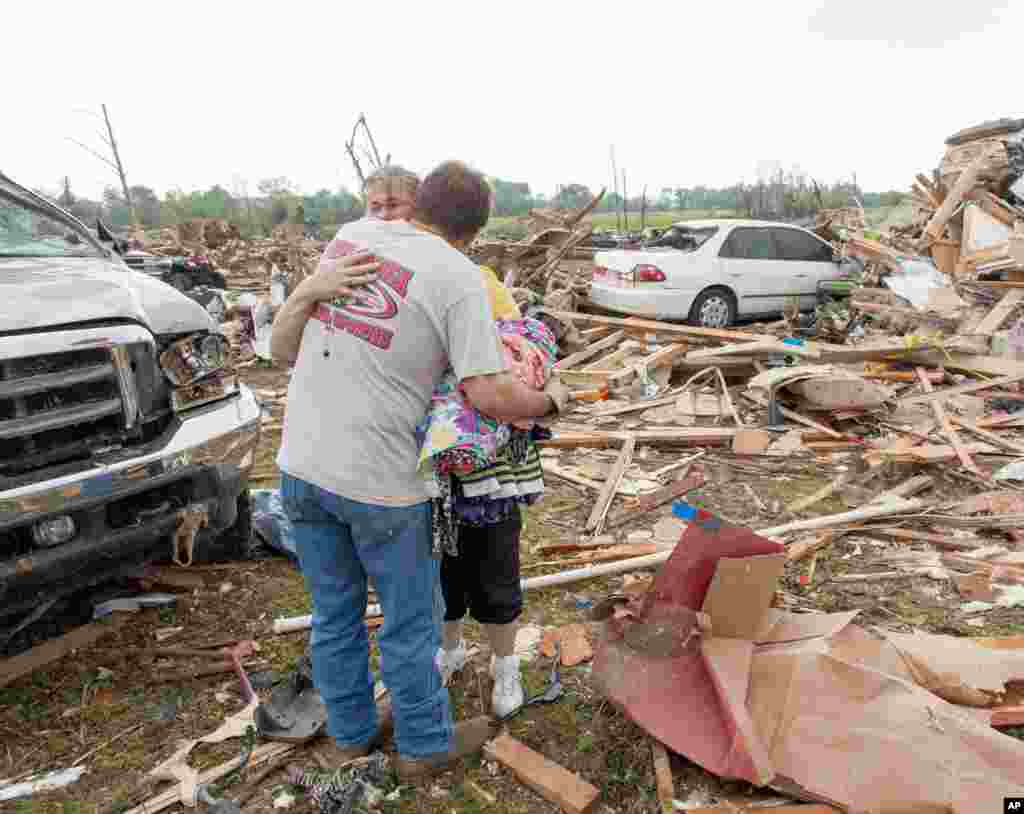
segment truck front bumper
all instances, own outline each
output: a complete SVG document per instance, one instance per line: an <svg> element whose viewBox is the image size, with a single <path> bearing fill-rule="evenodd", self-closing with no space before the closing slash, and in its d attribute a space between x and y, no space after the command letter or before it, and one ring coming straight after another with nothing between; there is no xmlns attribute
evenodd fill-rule
<svg viewBox="0 0 1024 814"><path fill-rule="evenodd" d="M185 514L205 517L205 524L194 537L195 550L235 524L239 495L246 489L260 435L260 407L251 391L241 384L237 395L179 416L161 438L146 447L108 454L102 465L83 472L0 492L0 617L27 611L44 599L69 594L98 583L137 572L142 564L171 557L173 540ZM39 545L33 532L42 524L62 516L71 517L75 531L73 538L49 548Z"/></svg>

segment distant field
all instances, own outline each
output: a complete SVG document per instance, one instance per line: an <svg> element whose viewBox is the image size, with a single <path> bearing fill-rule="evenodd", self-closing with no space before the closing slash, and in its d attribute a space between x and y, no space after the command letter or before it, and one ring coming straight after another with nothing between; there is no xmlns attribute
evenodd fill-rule
<svg viewBox="0 0 1024 814"><path fill-rule="evenodd" d="M709 210L687 209L689 210L651 212L646 214L644 224L648 227L664 227L679 221L709 218L718 218L735 217L735 210ZM486 235L505 235L512 236L525 234L525 228L518 224L515 216L508 217L492 217L485 230ZM611 212L601 212L590 216L596 231L614 231L617 227L616 214ZM628 221L630 230L639 230L641 222L640 213L630 211ZM621 226L625 228L624 221Z"/></svg>
<svg viewBox="0 0 1024 814"><path fill-rule="evenodd" d="M647 213L644 224L649 227L664 227L679 221L736 217L737 213L733 210L705 210L690 209ZM910 224L912 217L911 204L907 202L894 207L881 207L867 209L865 215L870 226L883 229ZM525 236L526 228L518 223L516 216L508 217L492 217L484 232L485 236L516 238ZM596 231L613 231L617 229L616 213L602 212L591 216ZM634 231L640 228L640 213L629 213L629 228Z"/></svg>

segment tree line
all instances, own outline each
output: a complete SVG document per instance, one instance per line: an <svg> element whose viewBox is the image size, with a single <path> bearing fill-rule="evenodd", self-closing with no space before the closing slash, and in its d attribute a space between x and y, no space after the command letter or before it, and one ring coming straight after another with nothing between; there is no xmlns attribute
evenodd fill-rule
<svg viewBox="0 0 1024 814"><path fill-rule="evenodd" d="M245 182L237 179L230 190L218 184L204 190L170 190L161 197L149 186L133 185L128 188L139 224L145 228L172 226L193 218L223 218L235 223L246 236L269 234L273 227L285 223L303 224L312 231L328 230L363 216L363 198L343 186L334 191L324 188L312 194L302 194L291 180L281 176L259 180L254 196ZM854 182L837 182L826 186L802 177L780 175L754 184L738 183L728 187L661 187L655 194L644 191L627 199L616 191L607 192L596 211L615 212L626 208L630 213L676 210L727 211L748 216L801 217L822 210L860 204L866 208L899 205L908 195L902 191L865 192ZM595 192L586 185L575 183L560 185L552 196L532 192L529 185L492 178L496 216L523 216L532 209L548 207L579 208L590 202ZM64 177L58 193L40 192L91 226L98 218L117 229L131 226L131 212L122 191L111 185L105 189L101 201L75 195L69 178Z"/></svg>

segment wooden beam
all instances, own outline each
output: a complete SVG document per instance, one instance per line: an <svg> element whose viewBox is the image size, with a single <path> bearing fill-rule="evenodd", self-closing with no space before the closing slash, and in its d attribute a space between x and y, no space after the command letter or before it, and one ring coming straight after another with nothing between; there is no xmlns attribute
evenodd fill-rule
<svg viewBox="0 0 1024 814"><path fill-rule="evenodd" d="M605 530L616 528L640 517L647 515L656 508L679 498L703 485L704 479L702 475L696 474L681 480L677 480L663 488L639 498L637 505L621 510L607 519L605 523Z"/></svg>
<svg viewBox="0 0 1024 814"><path fill-rule="evenodd" d="M933 241L941 238L945 227L964 198L975 186L980 174L992 158L989 150L985 150L963 170L939 208L932 216L924 230L925 237Z"/></svg>
<svg viewBox="0 0 1024 814"><path fill-rule="evenodd" d="M587 447L602 448L612 446L618 446L631 437L639 444L655 444L692 446L721 445L730 443L736 431L732 428L707 428L674 429L625 432L574 432L556 433L552 439L537 442L539 447L560 448L578 448Z"/></svg>
<svg viewBox="0 0 1024 814"><path fill-rule="evenodd" d="M553 366L556 371L567 369L595 356L607 349L616 346L625 336L625 332L619 330L602 339L592 343L586 348L564 358Z"/></svg>
<svg viewBox="0 0 1024 814"><path fill-rule="evenodd" d="M78 627L59 637L43 642L20 654L0 661L0 688L20 678L61 659L73 651L87 647L106 635L116 632L123 624L128 614L115 611L108 620L101 620Z"/></svg>
<svg viewBox="0 0 1024 814"><path fill-rule="evenodd" d="M1024 374L1015 376L1006 376L986 381L949 388L921 395L899 398L896 403L900 406L908 406L916 404L924 404L936 401L944 401L957 396L964 395L984 390L1024 381Z"/></svg>
<svg viewBox="0 0 1024 814"><path fill-rule="evenodd" d="M1024 289L1010 289L1003 297L970 333L977 335L990 335L996 332L1002 325L1024 298Z"/></svg>
<svg viewBox="0 0 1024 814"><path fill-rule="evenodd" d="M930 403L936 419L946 437L955 451L962 465L967 469L980 477L985 477L971 457L969 452L962 443L947 415L940 401L934 401ZM923 367L917 367L916 372L923 388L926 393L934 392L934 388Z"/></svg>
<svg viewBox="0 0 1024 814"><path fill-rule="evenodd" d="M636 438L628 438L623 444L618 457L601 490L585 525L585 531L599 533L623 476L631 463L636 445Z"/></svg>
<svg viewBox="0 0 1024 814"><path fill-rule="evenodd" d="M978 187L968 193L965 197L977 203L982 210L995 219L1007 226L1012 227L1017 219L1015 213L1007 207L1001 200L986 189Z"/></svg>
<svg viewBox="0 0 1024 814"><path fill-rule="evenodd" d="M731 341L753 341L774 339L774 337L737 331L712 329L658 321L620 318L575 312L549 311L551 315L559 319L602 325L609 325L636 330L643 330L677 335L707 337Z"/></svg>
<svg viewBox="0 0 1024 814"><path fill-rule="evenodd" d="M1019 454L1024 454L1024 446L1005 439L999 435L978 427L973 423L955 416L951 416L950 421L952 423L992 444Z"/></svg>
<svg viewBox="0 0 1024 814"><path fill-rule="evenodd" d="M501 764L514 773L519 780L550 802L559 806L568 814L585 814L592 809L599 795L598 789L580 777L536 752L508 734L503 734L484 745L484 751L487 757Z"/></svg>

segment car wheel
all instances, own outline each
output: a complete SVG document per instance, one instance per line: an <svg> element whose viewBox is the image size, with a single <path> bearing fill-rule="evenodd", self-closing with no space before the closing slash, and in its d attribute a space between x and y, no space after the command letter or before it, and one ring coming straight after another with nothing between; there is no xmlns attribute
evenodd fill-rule
<svg viewBox="0 0 1024 814"><path fill-rule="evenodd" d="M734 297L729 291L719 288L712 288L701 293L694 302L690 314L690 321L694 324L701 327L716 329L726 328L734 322L736 315L736 305Z"/></svg>

